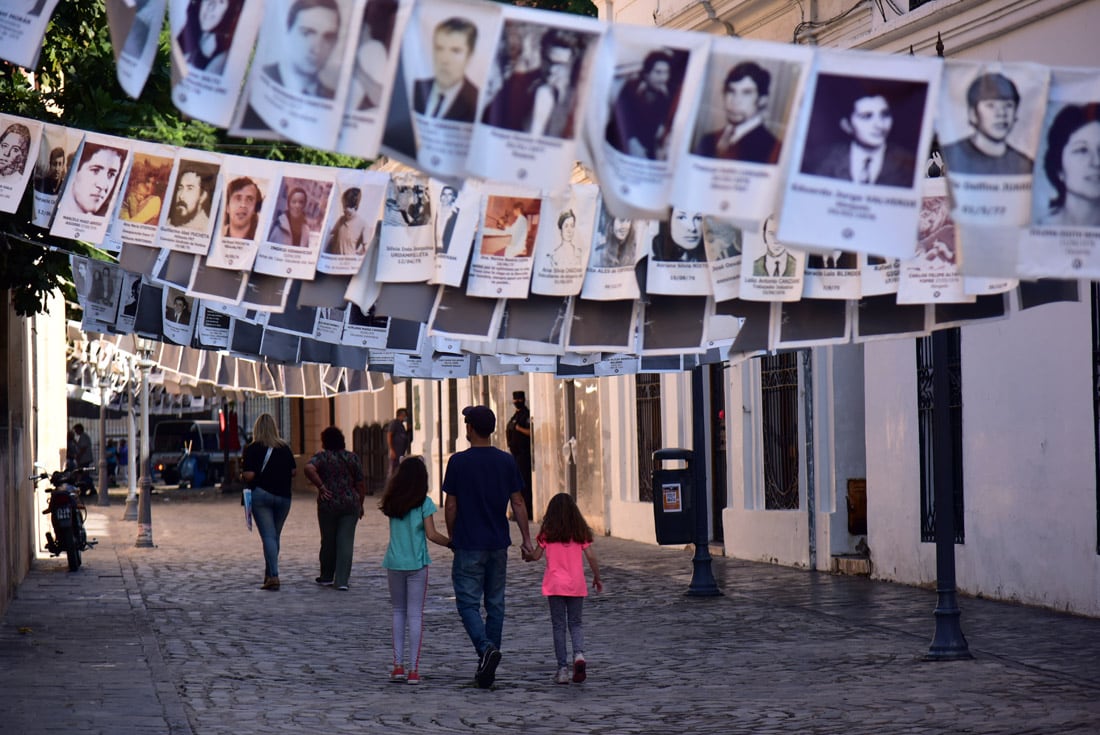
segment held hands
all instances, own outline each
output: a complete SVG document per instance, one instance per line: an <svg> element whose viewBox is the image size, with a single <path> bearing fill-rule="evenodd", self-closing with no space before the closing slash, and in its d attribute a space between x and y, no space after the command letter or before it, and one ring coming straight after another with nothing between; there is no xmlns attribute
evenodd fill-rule
<svg viewBox="0 0 1100 735"><path fill-rule="evenodd" d="M534 561L536 558L533 547L528 543L526 542L521 545L521 558L526 562Z"/></svg>

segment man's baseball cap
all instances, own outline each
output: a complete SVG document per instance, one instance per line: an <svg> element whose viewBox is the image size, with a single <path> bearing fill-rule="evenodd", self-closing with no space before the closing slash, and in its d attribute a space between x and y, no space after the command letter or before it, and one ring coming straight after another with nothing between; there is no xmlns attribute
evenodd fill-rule
<svg viewBox="0 0 1100 735"><path fill-rule="evenodd" d="M484 437L488 437L494 432L496 424L496 417L492 410L482 404L475 406L469 406L463 409L462 413L465 418L465 423L469 425L480 435Z"/></svg>

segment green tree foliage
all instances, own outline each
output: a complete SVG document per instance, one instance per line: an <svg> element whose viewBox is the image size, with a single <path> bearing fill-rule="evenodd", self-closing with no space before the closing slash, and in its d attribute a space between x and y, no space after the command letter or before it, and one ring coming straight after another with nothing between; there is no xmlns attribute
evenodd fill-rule
<svg viewBox="0 0 1100 735"><path fill-rule="evenodd" d="M522 7L529 7L543 10L560 12L591 17L596 17L598 13L597 6L590 0L513 0L496 0L505 4L510 4Z"/></svg>

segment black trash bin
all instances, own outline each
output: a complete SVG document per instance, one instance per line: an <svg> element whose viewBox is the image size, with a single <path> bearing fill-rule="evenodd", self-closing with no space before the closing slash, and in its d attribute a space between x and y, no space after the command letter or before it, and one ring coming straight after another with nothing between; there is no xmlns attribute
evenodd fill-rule
<svg viewBox="0 0 1100 735"><path fill-rule="evenodd" d="M658 545L688 544L694 540L695 530L694 493L693 470L694 452L686 449L668 448L658 450L653 453L654 468L652 482L654 501L654 514L656 538ZM685 463L684 468L666 469L662 463L680 461Z"/></svg>

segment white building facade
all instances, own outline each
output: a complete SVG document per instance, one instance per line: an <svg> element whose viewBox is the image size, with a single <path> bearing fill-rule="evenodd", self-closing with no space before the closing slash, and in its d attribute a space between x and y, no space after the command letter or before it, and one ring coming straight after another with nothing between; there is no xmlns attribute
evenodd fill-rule
<svg viewBox="0 0 1100 735"><path fill-rule="evenodd" d="M726 387L726 508L721 514L721 539L729 556L824 569L836 568L847 555L869 556L869 572L876 578L926 586L935 584L935 545L929 537L928 481L921 474L930 471L930 441L921 439L921 396L928 397L928 374L918 368L918 348L910 338L757 359L729 369ZM1100 558L1098 554L1096 305L1090 283L1081 283L1077 303L1056 303L1016 313L1008 320L964 327L951 337L958 351L961 435L957 443L959 538L956 548L958 587L965 593L1019 601L1093 616L1100 615ZM1100 2L936 0L910 3L906 0L796 2L783 0L695 2L618 1L600 7L609 20L807 44L934 56L940 38L947 58L1035 62L1051 66L1096 66L1100 60L1090 29L1100 22ZM624 533L623 525L633 521L629 493L613 491L610 526L614 535L645 537L642 523ZM684 381L673 381L662 402L684 408L665 420L673 436L681 436L688 412ZM773 436L778 427L786 434L779 453ZM796 403L775 396L782 389L794 394ZM861 527L865 496L866 530Z"/></svg>

